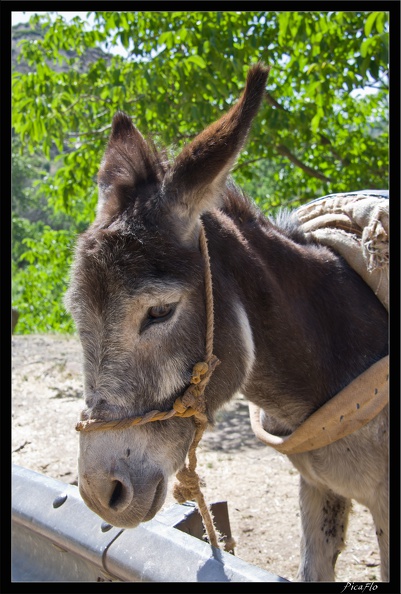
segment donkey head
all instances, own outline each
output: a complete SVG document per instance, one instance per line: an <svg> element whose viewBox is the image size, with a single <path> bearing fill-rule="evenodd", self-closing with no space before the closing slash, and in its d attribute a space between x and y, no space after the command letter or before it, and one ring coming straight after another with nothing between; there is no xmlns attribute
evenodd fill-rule
<svg viewBox="0 0 401 594"><path fill-rule="evenodd" d="M205 315L203 263L199 247L200 215L217 207L230 169L242 145L262 99L268 70L260 64L250 68L244 93L235 106L185 147L172 164L166 164L135 128L128 116L120 112L113 118L112 131L98 177L99 199L96 220L78 241L66 303L74 318L83 348L85 407L83 418L109 420L144 414L152 410L170 410L175 399L188 387L193 365L205 356ZM80 433L79 480L80 492L87 505L104 519L115 526L132 527L153 517L165 499L168 477L182 467L194 433L194 422L190 419L173 418L128 429ZM215 345L215 353L223 363L215 373L206 391L208 418L212 420L214 411L239 388L245 372L240 358L231 374L224 365L224 345L229 341L224 337Z"/></svg>

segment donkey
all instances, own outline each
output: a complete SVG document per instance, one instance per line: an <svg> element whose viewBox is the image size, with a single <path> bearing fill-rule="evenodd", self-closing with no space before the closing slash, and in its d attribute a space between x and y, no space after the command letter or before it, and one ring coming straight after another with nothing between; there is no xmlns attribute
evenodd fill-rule
<svg viewBox="0 0 401 594"><path fill-rule="evenodd" d="M127 115L119 111L113 118L111 133L98 176L99 197L95 221L78 239L66 304L75 321L83 351L85 409L81 418L108 420L121 419L156 409L167 412L190 381L192 367L203 358L205 339L205 283L199 237L202 225L207 238L213 284L214 310L214 352L220 361L205 391L207 420L212 424L216 412L238 391L264 411L264 429L286 436L363 371L388 353L388 314L373 292L337 253L305 237L292 213L271 220L265 217L228 177L263 98L269 68L260 63L249 68L245 89L240 99L225 115L205 129L170 163L140 133ZM386 406L373 420L350 435L317 450L288 456L300 473L301 555L298 579L302 581L333 581L336 558L343 547L352 498L369 508L375 521L380 550L382 579L388 580L388 415ZM119 430L80 432L79 489L86 504L106 521L115 526L130 528L153 518L165 500L168 478L182 467L195 432L194 418L174 418Z"/></svg>

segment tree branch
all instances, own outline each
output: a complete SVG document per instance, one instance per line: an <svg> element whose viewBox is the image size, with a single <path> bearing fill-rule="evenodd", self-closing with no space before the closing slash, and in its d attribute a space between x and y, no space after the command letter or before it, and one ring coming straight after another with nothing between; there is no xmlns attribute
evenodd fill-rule
<svg viewBox="0 0 401 594"><path fill-rule="evenodd" d="M323 134L319 133L323 145L327 145L330 151L336 159L337 159L345 166L349 165L348 159L344 159L337 153L332 145L331 141L326 137ZM290 115L295 115L291 111L285 108L281 105L272 97L270 93L265 92L265 97L268 103L274 107L281 110Z"/></svg>
<svg viewBox="0 0 401 594"><path fill-rule="evenodd" d="M263 160L269 158L266 156L262 156L264 157L260 157L253 159L249 160L237 165L237 166L233 168L233 171L235 171L241 168L258 161Z"/></svg>
<svg viewBox="0 0 401 594"><path fill-rule="evenodd" d="M102 128L88 132L81 133L75 132L77 133L71 132L67 133L66 137L73 138L80 138L86 136L90 136L94 135L101 134L110 129L111 128L111 124L108 125Z"/></svg>
<svg viewBox="0 0 401 594"><path fill-rule="evenodd" d="M320 133L319 134L319 135L321 139L321 143L323 146L327 146L334 157L341 162L344 166L348 166L350 163L348 159L347 158L343 158L337 153L332 145L331 141L327 137Z"/></svg>
<svg viewBox="0 0 401 594"><path fill-rule="evenodd" d="M277 145L276 149L279 154L287 158L295 165L301 169L309 175L327 183L332 181L318 171L306 165L295 156L290 151L286 146L282 145Z"/></svg>
<svg viewBox="0 0 401 594"><path fill-rule="evenodd" d="M175 138L177 139L175 140L191 140L195 138L197 134L196 133L190 134L178 133Z"/></svg>
<svg viewBox="0 0 401 594"><path fill-rule="evenodd" d="M269 104L276 108L286 112L288 113L292 113L291 112L278 103L271 95L270 93L266 91L265 93L265 97Z"/></svg>

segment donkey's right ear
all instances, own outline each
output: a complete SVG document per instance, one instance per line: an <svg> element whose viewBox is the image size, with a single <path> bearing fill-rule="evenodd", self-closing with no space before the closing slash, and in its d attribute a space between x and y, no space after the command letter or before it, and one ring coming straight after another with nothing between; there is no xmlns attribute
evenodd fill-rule
<svg viewBox="0 0 401 594"><path fill-rule="evenodd" d="M120 111L113 117L111 133L98 175L98 185L99 193L97 210L98 216L104 219L111 218L126 208L129 202L135 201L136 191L141 184L156 182L159 176L155 164L155 156L152 148L147 143L141 134L133 124L131 118L125 113Z"/></svg>

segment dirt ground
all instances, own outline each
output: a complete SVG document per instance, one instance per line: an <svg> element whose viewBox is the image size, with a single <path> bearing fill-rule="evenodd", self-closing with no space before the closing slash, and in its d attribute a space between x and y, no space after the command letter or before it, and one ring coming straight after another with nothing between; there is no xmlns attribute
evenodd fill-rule
<svg viewBox="0 0 401 594"><path fill-rule="evenodd" d="M205 482L204 495L208 502L227 500L231 529L236 542L235 555L242 559L289 580L295 580L299 559L300 519L298 505L298 474L285 456L258 442L251 431L246 401L241 397L236 397L227 408L219 413L217 426L205 434L198 451L198 470ZM24 336L14 335L12 339L12 462L68 483L77 484L77 462L78 436L74 428L83 404L80 347L77 338L52 335L38 335ZM350 517L346 546L337 563L337 582L380 581L379 555L374 526L369 511L355 502ZM170 490L165 507L175 503Z"/></svg>

